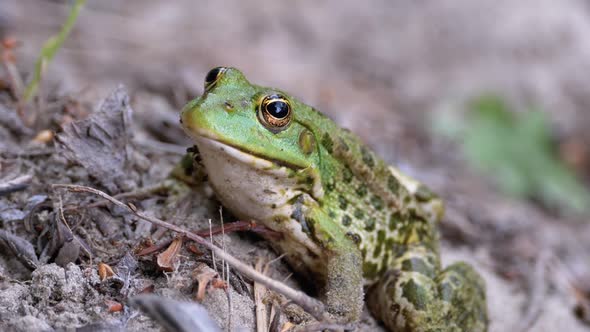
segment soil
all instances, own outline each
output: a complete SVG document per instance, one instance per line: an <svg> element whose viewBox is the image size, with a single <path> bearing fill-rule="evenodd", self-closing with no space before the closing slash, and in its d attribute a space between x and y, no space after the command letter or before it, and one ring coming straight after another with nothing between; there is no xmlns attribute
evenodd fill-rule
<svg viewBox="0 0 590 332"><path fill-rule="evenodd" d="M303 0L284 5L280 2L227 0L208 3L184 0L174 2L89 0L68 40L46 70L36 102L20 106L6 64L0 72L0 331L103 330L158 331L180 313L193 312L205 322L209 316L221 329L253 331L256 325L253 283L225 265L204 248L186 241L172 254L174 234L156 227L113 205L100 203L95 196L54 188L53 183L91 186L113 195L131 193L122 199L148 214L192 230L205 230L234 220L230 213L222 209L205 181L191 190L157 191L191 144L178 125L178 112L187 101L201 94L204 76L213 66L230 65L241 69L251 81L280 88L314 106L361 137L390 163L424 182L445 199L447 210L441 226L443 264L461 260L473 264L486 280L491 331L590 331L590 225L588 216L558 212L532 200L516 199L500 192L488 175L472 170L461 154L460 143L442 137L432 130L437 112L461 105L468 97L491 91L518 105L537 104L549 117L557 143L567 147L581 181L590 180L590 112L590 75L590 12L585 1L520 0L435 2ZM4 0L0 10L0 38L19 41L11 55L19 76L28 81L43 42L60 29L68 13L69 1ZM268 244L255 235L239 232L212 237L230 254L251 265L278 258ZM171 312L153 320L129 301L140 293L151 293L180 301L164 306ZM290 320L296 323L308 318L282 297L269 292L266 306L282 312L275 326L277 331ZM267 275L309 292L310 286L291 275L289 266L280 260L271 264ZM198 295L198 279L215 271L220 275L208 286L200 307L190 307ZM356 330L371 331L382 329L366 311ZM140 256L139 251L163 243L162 250ZM105 264L113 268L114 274L104 278ZM172 256L169 267L161 262Z"/></svg>

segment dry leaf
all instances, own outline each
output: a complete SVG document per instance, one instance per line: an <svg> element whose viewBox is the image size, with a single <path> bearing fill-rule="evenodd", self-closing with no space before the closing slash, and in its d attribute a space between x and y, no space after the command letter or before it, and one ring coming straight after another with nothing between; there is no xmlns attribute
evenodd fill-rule
<svg viewBox="0 0 590 332"><path fill-rule="evenodd" d="M33 140L34 142L46 144L52 141L54 137L54 134L52 130L46 129L45 130L41 130L35 137Z"/></svg>
<svg viewBox="0 0 590 332"><path fill-rule="evenodd" d="M123 305L120 303L116 301L110 300L106 299L108 300L105 300L105 304L106 304L108 308L108 312L111 313L123 311Z"/></svg>
<svg viewBox="0 0 590 332"><path fill-rule="evenodd" d="M174 270L174 264L182 247L183 239L182 237L176 237L172 242L165 251L157 255L157 264L160 269L165 271L170 272Z"/></svg>
<svg viewBox="0 0 590 332"><path fill-rule="evenodd" d="M291 329L295 326L293 323L287 321L283 326L281 329L281 332L285 332L290 330Z"/></svg>
<svg viewBox="0 0 590 332"><path fill-rule="evenodd" d="M198 289L196 297L195 296L196 300L200 302L204 299L207 285L213 280L218 277L218 273L205 264L201 263L193 270L192 275L193 279L196 279L198 283Z"/></svg>
<svg viewBox="0 0 590 332"><path fill-rule="evenodd" d="M105 280L107 278L114 276L115 274L113 270L108 264L102 262L98 264L98 271L99 277L101 281Z"/></svg>

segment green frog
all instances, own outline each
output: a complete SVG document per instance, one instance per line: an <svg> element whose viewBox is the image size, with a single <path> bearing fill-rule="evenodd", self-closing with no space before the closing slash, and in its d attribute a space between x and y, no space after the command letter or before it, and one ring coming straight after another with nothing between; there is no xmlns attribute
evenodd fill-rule
<svg viewBox="0 0 590 332"><path fill-rule="evenodd" d="M295 271L313 279L330 313L341 321L356 322L360 317L365 300L373 315L391 331L487 331L487 316L484 281L472 267L461 261L442 269L439 254L439 236L436 225L443 215L443 205L440 199L421 183L388 165L348 130L342 128L322 113L279 90L251 84L238 69L218 66L206 74L204 94L186 105L181 114L181 123L185 131L194 140L211 186L223 205L240 218L257 221L282 236L267 237L278 251L282 252Z"/></svg>

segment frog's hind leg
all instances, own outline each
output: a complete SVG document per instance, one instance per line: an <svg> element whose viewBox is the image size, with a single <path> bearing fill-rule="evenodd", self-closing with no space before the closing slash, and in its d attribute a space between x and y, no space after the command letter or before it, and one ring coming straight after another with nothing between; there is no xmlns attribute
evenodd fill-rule
<svg viewBox="0 0 590 332"><path fill-rule="evenodd" d="M384 322L388 329L395 331L447 331L451 332L468 331L473 332L486 331L487 322L483 281L475 271L468 265L464 263L456 263L439 273L438 259L434 253L421 245L417 244L411 246L399 257L395 259L392 268L385 273L378 282L371 286L367 294L369 307L372 313Z"/></svg>
<svg viewBox="0 0 590 332"><path fill-rule="evenodd" d="M451 304L451 309L448 317L465 331L487 331L486 327L488 322L485 289L485 283L479 274L469 264L462 262L458 262L449 266L440 273L437 277L437 282L439 293L441 300Z"/></svg>

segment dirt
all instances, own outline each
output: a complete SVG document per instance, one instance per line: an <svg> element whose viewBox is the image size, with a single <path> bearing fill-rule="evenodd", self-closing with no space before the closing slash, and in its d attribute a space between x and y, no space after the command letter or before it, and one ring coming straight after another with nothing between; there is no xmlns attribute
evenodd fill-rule
<svg viewBox="0 0 590 332"><path fill-rule="evenodd" d="M136 255L141 249L172 240L175 236L106 203L94 208L96 197L53 188L53 183L87 185L112 194L136 193L124 199L140 210L191 230L205 230L220 223L220 206L205 182L192 191L181 188L166 194L159 190L140 192L161 185L191 143L178 126L178 113L184 104L201 93L204 76L212 66L229 65L240 68L251 81L281 88L317 107L345 127L357 133L386 160L429 185L446 200L447 214L441 225L443 262L448 264L461 259L474 265L487 282L490 331L590 331L590 225L588 216L560 214L535 201L515 199L498 191L488 176L470 169L457 144L431 131L436 112L459 105L472 95L492 91L516 105L536 104L549 115L557 141L577 143L579 178L587 180L590 168L582 156L590 154L588 77L590 42L590 13L584 1L525 0L430 2L374 1L298 1L289 5L271 1L167 2L166 1L89 1L67 42L47 69L38 101L20 113L6 69L0 70L0 186L18 178L24 185L0 196L0 330L45 331L69 329L158 331L167 320L152 320L127 301L139 293L152 293L181 301L195 300L198 287L194 270L204 263L226 277L222 262L205 249L184 241L170 272L159 269L156 254ZM66 17L69 1L5 0L0 8L0 36L20 41L14 52L16 67L27 81L42 43L59 29ZM194 309L224 329L253 331L256 323L252 283L230 269L228 288L209 286L202 304L205 314L178 301L178 313ZM214 236L214 241L241 260L251 264L278 257L263 240L246 232ZM295 287L307 289L281 260L271 264L270 275ZM284 308L278 325L302 320L301 312L291 305ZM366 311L357 329L371 331L381 328ZM99 263L111 265L116 274L103 280L99 274ZM286 299L273 295L269 300L277 309ZM225 222L234 221L229 212L221 210Z"/></svg>

